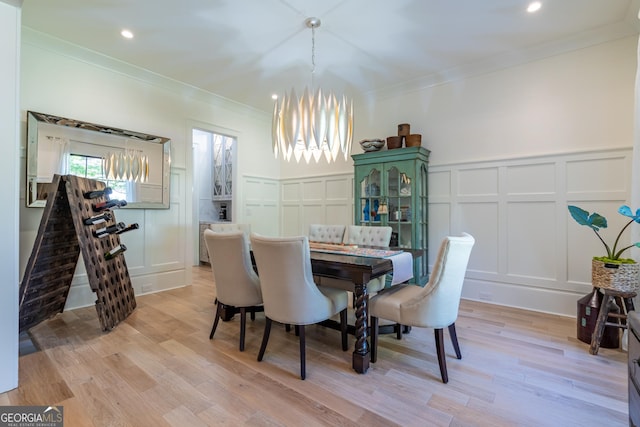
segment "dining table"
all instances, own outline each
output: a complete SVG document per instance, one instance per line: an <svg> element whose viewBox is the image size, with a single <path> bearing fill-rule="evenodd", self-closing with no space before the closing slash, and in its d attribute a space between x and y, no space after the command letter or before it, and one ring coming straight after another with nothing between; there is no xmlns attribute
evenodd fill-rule
<svg viewBox="0 0 640 427"><path fill-rule="evenodd" d="M360 255L353 251L340 245L335 246L336 250L331 250L329 246L320 247L310 242L310 256L313 275L318 284L354 292L354 300L355 324L353 331L355 338L355 346L352 357L352 367L355 372L363 374L367 372L370 362L368 311L368 304L369 296L367 284L370 280L394 272L394 263L390 256L406 252L410 253L413 259L423 255L425 251L413 249L389 247L360 247L360 251L369 251L366 256ZM236 307L226 306L222 311L221 317L223 321L229 321L237 312ZM251 251L252 262L255 269L255 260ZM323 323L331 327L331 321ZM376 251L380 252L380 256L374 256ZM338 279L323 281L323 278Z"/></svg>
<svg viewBox="0 0 640 427"><path fill-rule="evenodd" d="M370 362L370 352L368 340L369 332L368 317L368 303L369 297L367 284L370 280L393 272L394 264L390 256L371 256L371 252L365 256L357 255L357 252L346 250L327 251L323 249L316 249L311 245L310 256L314 278L322 285L343 289L353 292L354 296L355 327L354 331L355 341L355 347L352 358L352 368L358 373L364 374L368 370ZM413 258L421 255L423 251L408 249L384 248L372 248L388 255L397 254L403 252L410 252ZM338 280L323 280L323 278L340 279Z"/></svg>

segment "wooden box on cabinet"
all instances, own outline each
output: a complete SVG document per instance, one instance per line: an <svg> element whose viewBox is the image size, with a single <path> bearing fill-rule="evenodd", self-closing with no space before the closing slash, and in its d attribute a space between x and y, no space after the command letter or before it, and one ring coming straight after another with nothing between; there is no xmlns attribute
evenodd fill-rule
<svg viewBox="0 0 640 427"><path fill-rule="evenodd" d="M428 281L428 190L427 181L429 150L422 147L409 147L400 149L388 150L352 155L355 168L355 186L354 190L355 200L355 223L359 225L391 226L394 234L392 240L397 240L397 246L424 250L423 255L414 259L414 277L411 281L423 285ZM379 207L386 204L388 213L381 213Z"/></svg>

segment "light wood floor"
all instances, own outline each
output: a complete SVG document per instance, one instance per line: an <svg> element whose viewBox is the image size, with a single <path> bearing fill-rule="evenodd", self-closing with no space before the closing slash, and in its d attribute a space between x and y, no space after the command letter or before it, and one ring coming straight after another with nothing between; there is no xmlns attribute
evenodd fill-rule
<svg viewBox="0 0 640 427"><path fill-rule="evenodd" d="M239 319L221 323L213 341L208 339L213 316L214 289L210 267L196 267L193 286L139 297L136 312L109 333L101 332L94 307L68 311L32 329L32 335L43 350L20 358L20 388L0 395L0 405L64 405L65 427L84 426L305 426L628 426L626 353L616 349L601 349L597 357L588 354L588 346L576 339L576 321L572 319L473 302L462 301L457 327L463 358L456 360L447 335L446 347L450 382L445 385L440 381L432 330L414 329L399 342L394 335L381 336L378 362L363 376L351 370L351 351L340 350L339 332L316 326L307 327L307 380L300 381L298 343L294 334L275 324L263 362L256 361L264 324L262 312L248 326L245 352L238 352Z"/></svg>

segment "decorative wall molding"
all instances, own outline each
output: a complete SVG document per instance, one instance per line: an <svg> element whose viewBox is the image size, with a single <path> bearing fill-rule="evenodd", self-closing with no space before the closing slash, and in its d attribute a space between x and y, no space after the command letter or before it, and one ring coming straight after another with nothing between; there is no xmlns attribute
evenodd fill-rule
<svg viewBox="0 0 640 427"><path fill-rule="evenodd" d="M576 204L591 212L596 211L607 217L613 234L619 230L616 224L624 219L617 212L617 208L629 201L632 152L631 147L598 151L470 163L431 166L429 175L430 229L430 247L437 247L444 236L450 233L469 232L476 238L476 245L470 259L463 298L571 316L576 315L576 300L591 290L591 257L603 254L603 248L591 231L576 224L568 214L567 204ZM432 265L436 251L431 251L430 259Z"/></svg>
<svg viewBox="0 0 640 427"><path fill-rule="evenodd" d="M330 224L354 224L354 210L353 173L349 173L293 179L284 179L280 181L281 191L280 205L282 209L280 219L282 236L287 236L307 234L309 224L315 223Z"/></svg>

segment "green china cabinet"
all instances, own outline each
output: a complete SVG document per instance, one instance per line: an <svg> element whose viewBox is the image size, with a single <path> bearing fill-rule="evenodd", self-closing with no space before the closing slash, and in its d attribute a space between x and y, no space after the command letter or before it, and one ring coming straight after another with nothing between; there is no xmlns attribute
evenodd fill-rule
<svg viewBox="0 0 640 427"><path fill-rule="evenodd" d="M393 230L391 246L423 250L423 254L414 259L414 277L411 281L423 285L428 281L428 190L427 181L429 150L422 147L407 147L352 155L355 168L355 223L359 225L380 226L391 226Z"/></svg>

